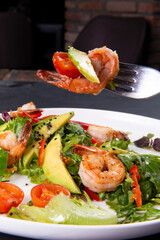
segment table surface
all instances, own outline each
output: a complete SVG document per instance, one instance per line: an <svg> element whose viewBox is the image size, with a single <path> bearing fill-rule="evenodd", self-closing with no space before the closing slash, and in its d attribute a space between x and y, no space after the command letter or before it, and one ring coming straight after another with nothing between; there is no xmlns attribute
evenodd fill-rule
<svg viewBox="0 0 160 240"><path fill-rule="evenodd" d="M139 100L126 98L112 93L104 89L98 96L78 94L72 93L43 82L36 77L36 71L30 70L14 70L2 69L0 72L0 112L4 110L10 111L10 109L14 110L25 103L32 101L35 103L38 108L42 108L49 107L53 108L58 107L67 107L84 108L101 109L113 111L123 112L136 114L149 117L154 118L160 119L159 102L160 104L160 94L157 95L148 99ZM18 237L0 233L0 240L29 240L26 238ZM160 239L160 234L155 235L146 237L144 238L148 240L155 239ZM143 237L138 239L144 239Z"/></svg>

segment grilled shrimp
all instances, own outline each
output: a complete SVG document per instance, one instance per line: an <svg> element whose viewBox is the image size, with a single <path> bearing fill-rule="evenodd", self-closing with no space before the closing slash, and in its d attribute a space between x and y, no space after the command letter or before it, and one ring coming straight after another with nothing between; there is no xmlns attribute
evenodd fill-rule
<svg viewBox="0 0 160 240"><path fill-rule="evenodd" d="M11 118L13 118L17 117L17 115L20 117L24 116L23 112L24 114L24 112L28 114L36 114L42 112L42 110L38 109L36 109L36 107L34 103L32 102L28 102L30 103L27 103L23 105L20 107L18 107L16 112L14 112L11 110L10 109L10 114L9 114Z"/></svg>
<svg viewBox="0 0 160 240"><path fill-rule="evenodd" d="M100 126L91 124L91 126L90 124L87 130L87 134L91 136L92 137L96 138L98 141L102 142L102 143L107 141L111 141L115 138L121 139L128 140L128 137L126 133L119 131L117 131L113 129L110 127Z"/></svg>
<svg viewBox="0 0 160 240"><path fill-rule="evenodd" d="M82 156L82 160L80 164L79 173L79 177L80 175L83 185L85 186L91 190L98 193L106 191L108 192L117 190L116 189L118 184L119 184L124 180L125 176L125 168L122 162L113 154L106 151L106 150L95 147L90 147L82 145L75 145L74 152Z"/></svg>
<svg viewBox="0 0 160 240"><path fill-rule="evenodd" d="M90 81L83 77L73 79L64 75L62 75L58 73L53 72L44 70L38 70L36 75L45 81L61 88L66 89L69 91L77 93L93 94L95 95L99 94L108 83L115 78L119 71L119 64L118 55L114 52L108 48L107 49L105 46L101 48L97 48L93 50L89 51L88 56L90 59L94 69L99 79L100 83L95 83Z"/></svg>
<svg viewBox="0 0 160 240"><path fill-rule="evenodd" d="M35 104L32 102L28 102L30 103L27 103L23 105L21 106L23 107L19 107L18 110L35 110L36 108Z"/></svg>
<svg viewBox="0 0 160 240"><path fill-rule="evenodd" d="M27 121L23 127L18 138L16 136L12 131L6 131L1 133L0 136L0 148L1 146L4 150L8 151L8 155L7 166L9 167L17 162L22 156L26 148L26 146L30 137L32 129L30 121Z"/></svg>

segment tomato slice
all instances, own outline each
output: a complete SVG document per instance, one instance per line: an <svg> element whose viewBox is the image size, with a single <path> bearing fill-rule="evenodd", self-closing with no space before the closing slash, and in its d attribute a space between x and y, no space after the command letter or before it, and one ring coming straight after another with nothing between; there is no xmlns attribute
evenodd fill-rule
<svg viewBox="0 0 160 240"><path fill-rule="evenodd" d="M77 78L81 76L81 74L77 68L70 59L67 53L65 52L55 52L53 56L53 63L55 68L57 72L63 75L65 75L69 77L75 79L73 78Z"/></svg>
<svg viewBox="0 0 160 240"><path fill-rule="evenodd" d="M63 192L66 196L70 197L71 196L70 191L66 188L60 185L51 183L43 183L38 185L37 185L31 189L31 195L32 201L34 206L41 207L45 207L53 197L57 195L61 192Z"/></svg>
<svg viewBox="0 0 160 240"><path fill-rule="evenodd" d="M17 186L13 184L5 182L0 182L0 213L7 213L10 209L12 206L17 207L22 201L24 197L24 192Z"/></svg>

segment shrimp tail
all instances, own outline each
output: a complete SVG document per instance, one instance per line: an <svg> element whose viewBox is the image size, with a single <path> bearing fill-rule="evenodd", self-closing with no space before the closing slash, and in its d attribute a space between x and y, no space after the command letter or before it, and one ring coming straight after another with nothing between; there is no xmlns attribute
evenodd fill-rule
<svg viewBox="0 0 160 240"><path fill-rule="evenodd" d="M124 139L124 141L130 140L129 139L128 135L124 132L119 131L115 131L115 136L119 139Z"/></svg>
<svg viewBox="0 0 160 240"><path fill-rule="evenodd" d="M101 153L101 154L106 152L106 150L96 147L93 146L89 146L76 144L74 146L74 152L77 153L77 154L82 156L82 155L88 151L88 152L97 153Z"/></svg>
<svg viewBox="0 0 160 240"><path fill-rule="evenodd" d="M38 70L37 72L37 76L48 83L52 84L60 88L62 88L72 92L81 94L82 93L86 94L91 93L97 94L101 91L99 90L100 89L96 90L99 85L100 84L94 83L92 83L88 80L84 78L78 78L72 79L64 75L62 75L58 73L45 70Z"/></svg>
<svg viewBox="0 0 160 240"><path fill-rule="evenodd" d="M38 70L37 72L37 76L48 83L52 84L58 87L68 90L72 80L66 76L65 75L61 75L61 74L45 70Z"/></svg>
<svg viewBox="0 0 160 240"><path fill-rule="evenodd" d="M23 127L20 133L18 138L18 142L22 143L26 148L26 146L27 144L31 134L32 129L31 122L28 120Z"/></svg>
<svg viewBox="0 0 160 240"><path fill-rule="evenodd" d="M22 156L25 150L29 139L31 134L32 129L31 122L28 120L23 127L19 135L18 139L17 144L14 145L10 150L8 154L7 168L8 167L9 167L16 163Z"/></svg>

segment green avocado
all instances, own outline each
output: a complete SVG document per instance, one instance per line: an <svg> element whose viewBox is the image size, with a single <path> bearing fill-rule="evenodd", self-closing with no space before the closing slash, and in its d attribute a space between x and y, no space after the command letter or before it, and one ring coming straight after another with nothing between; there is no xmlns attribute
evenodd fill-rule
<svg viewBox="0 0 160 240"><path fill-rule="evenodd" d="M61 138L59 134L58 134L50 141L45 149L44 156L43 165L42 163L42 168L46 176L50 182L61 185L65 187L70 190L71 193L75 193L79 194L81 193L80 190L74 181L72 177L68 171L64 163L61 158L61 153L62 149Z"/></svg>
<svg viewBox="0 0 160 240"><path fill-rule="evenodd" d="M69 112L61 115L56 116L52 116L43 120L41 120L34 130L35 139L32 145L28 146L25 151L23 155L23 165L25 168L29 165L33 158L39 147L39 144L40 142L43 138L48 139L52 134L58 130L64 125L74 116L74 112Z"/></svg>
<svg viewBox="0 0 160 240"><path fill-rule="evenodd" d="M68 55L71 60L78 69L81 74L87 79L92 82L99 83L100 83L96 73L88 56L85 52L80 51L72 47L69 47L68 50Z"/></svg>

